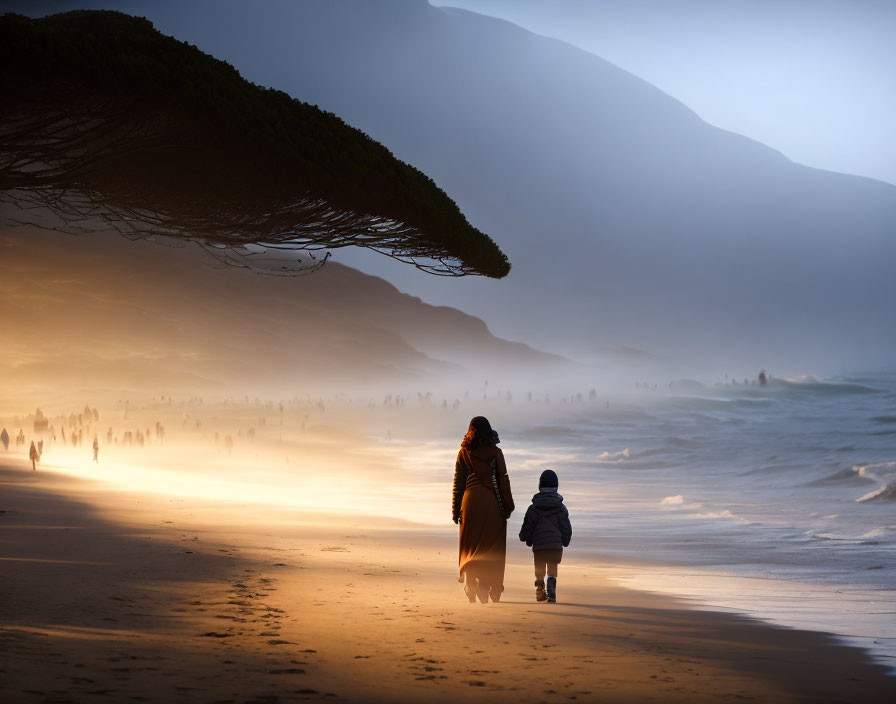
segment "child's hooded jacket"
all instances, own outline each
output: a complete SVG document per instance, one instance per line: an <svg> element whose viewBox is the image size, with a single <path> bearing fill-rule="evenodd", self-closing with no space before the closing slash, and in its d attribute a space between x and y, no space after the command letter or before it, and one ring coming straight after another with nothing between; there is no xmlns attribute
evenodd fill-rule
<svg viewBox="0 0 896 704"><path fill-rule="evenodd" d="M541 491L533 496L532 503L528 508L519 535L519 539L535 550L552 549L560 549L569 545L572 535L572 530L568 512L563 503L563 497L555 491Z"/></svg>

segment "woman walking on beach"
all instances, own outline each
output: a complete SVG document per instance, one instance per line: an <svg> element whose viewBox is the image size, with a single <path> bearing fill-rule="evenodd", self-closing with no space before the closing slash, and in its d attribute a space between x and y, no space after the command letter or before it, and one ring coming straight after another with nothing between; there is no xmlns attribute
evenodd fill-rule
<svg viewBox="0 0 896 704"><path fill-rule="evenodd" d="M482 603L499 601L503 589L506 548L506 522L514 508L510 485L503 453L497 446L499 439L486 417L477 416L472 419L459 451L455 469L452 506L453 520L460 525L459 540L459 581L465 583L464 590L470 602L475 602L477 596Z"/></svg>

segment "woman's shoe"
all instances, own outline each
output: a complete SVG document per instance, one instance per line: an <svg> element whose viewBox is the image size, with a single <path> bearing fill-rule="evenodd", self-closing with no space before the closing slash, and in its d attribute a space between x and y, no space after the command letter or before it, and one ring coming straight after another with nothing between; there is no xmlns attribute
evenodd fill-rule
<svg viewBox="0 0 896 704"><path fill-rule="evenodd" d="M541 580L537 580L534 584L536 588L536 602L544 602L547 598L545 591L545 583Z"/></svg>
<svg viewBox="0 0 896 704"><path fill-rule="evenodd" d="M476 583L475 579L468 579L464 584L464 591L470 603L476 603Z"/></svg>

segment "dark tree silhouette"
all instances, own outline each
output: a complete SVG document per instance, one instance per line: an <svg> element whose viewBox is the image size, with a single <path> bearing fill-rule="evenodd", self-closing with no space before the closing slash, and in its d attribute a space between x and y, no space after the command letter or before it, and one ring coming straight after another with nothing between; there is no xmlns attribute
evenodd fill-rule
<svg viewBox="0 0 896 704"><path fill-rule="evenodd" d="M229 264L251 265L271 249L317 251L353 245L371 248L435 274L505 276L510 267L506 257L489 237L471 226L452 200L427 175L395 158L386 148L332 114L244 80L233 67L156 31L148 20L108 11L77 11L34 20L8 13L0 19L0 200L14 206L9 223L34 223L73 233L113 229L130 238L199 242ZM327 259L311 255L314 263L301 266L315 268ZM280 258L276 266L292 270Z"/></svg>

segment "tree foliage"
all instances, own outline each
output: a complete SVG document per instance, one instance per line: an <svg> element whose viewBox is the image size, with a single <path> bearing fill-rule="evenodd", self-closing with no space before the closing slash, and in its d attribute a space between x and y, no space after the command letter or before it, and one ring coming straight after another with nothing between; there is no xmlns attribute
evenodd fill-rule
<svg viewBox="0 0 896 704"><path fill-rule="evenodd" d="M155 30L148 20L109 11L76 11L34 20L8 13L0 19L0 197L25 212L48 209L61 223L58 228L73 232L115 228L129 237L165 237L199 242L238 262L254 246L302 250L328 249L352 245L372 248L436 274L503 276L510 270L507 258L489 237L470 225L454 203L427 175L394 157L387 149L334 115L275 91L246 82L233 67Z"/></svg>

